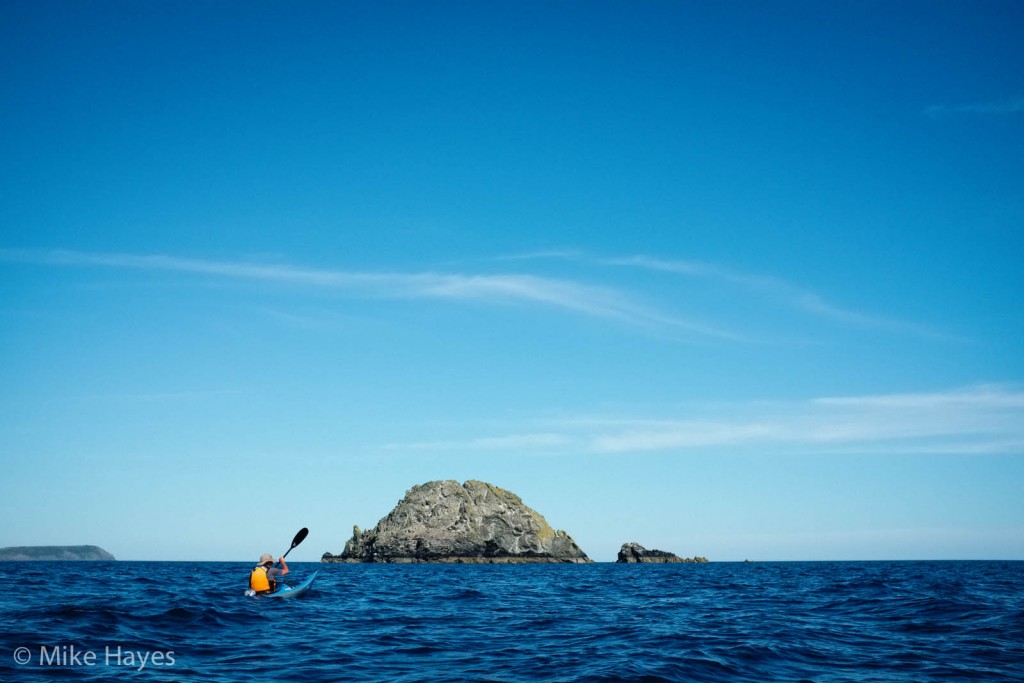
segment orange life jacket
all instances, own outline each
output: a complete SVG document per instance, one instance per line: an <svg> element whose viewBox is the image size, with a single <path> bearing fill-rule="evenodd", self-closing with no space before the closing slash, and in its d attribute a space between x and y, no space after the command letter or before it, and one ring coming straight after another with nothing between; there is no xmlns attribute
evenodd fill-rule
<svg viewBox="0 0 1024 683"><path fill-rule="evenodd" d="M270 579L267 574L267 568L264 566L256 566L253 570L250 576L250 589L258 593L272 592L276 587L276 581Z"/></svg>

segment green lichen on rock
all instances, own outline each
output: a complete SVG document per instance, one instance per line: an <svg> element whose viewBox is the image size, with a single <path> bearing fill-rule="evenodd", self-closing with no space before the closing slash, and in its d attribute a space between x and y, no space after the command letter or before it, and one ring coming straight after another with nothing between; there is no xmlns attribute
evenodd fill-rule
<svg viewBox="0 0 1024 683"><path fill-rule="evenodd" d="M325 554L322 559L327 562L450 562L455 563L590 562L589 558L565 531L555 531L540 514L524 504L516 494L485 482L472 480L462 484L450 480L430 482L412 487L394 509L371 530L362 531L356 526L341 555Z"/></svg>

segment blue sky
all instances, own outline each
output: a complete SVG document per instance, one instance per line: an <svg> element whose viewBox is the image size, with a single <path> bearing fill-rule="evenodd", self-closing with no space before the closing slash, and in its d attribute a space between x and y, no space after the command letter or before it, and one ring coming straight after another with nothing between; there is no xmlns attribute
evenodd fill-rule
<svg viewBox="0 0 1024 683"><path fill-rule="evenodd" d="M308 560L342 547L353 525L373 526L413 484L435 479L482 479L515 491L598 560L610 560L624 541L720 560L1024 558L1024 326L1020 294L1024 289L1024 7L1015 2L799 3L261 3L7 2L0 6L0 454L0 545L96 543L123 559L243 560L283 551L299 526L312 532L291 557Z"/></svg>

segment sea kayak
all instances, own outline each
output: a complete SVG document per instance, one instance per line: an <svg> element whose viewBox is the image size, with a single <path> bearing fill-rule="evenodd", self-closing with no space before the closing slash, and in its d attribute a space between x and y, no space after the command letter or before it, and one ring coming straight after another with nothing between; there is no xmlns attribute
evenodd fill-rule
<svg viewBox="0 0 1024 683"><path fill-rule="evenodd" d="M274 598L295 598L300 597L306 593L311 587L319 571L314 571L311 575L299 584L292 586L279 582L278 586L274 592L264 594L257 597Z"/></svg>

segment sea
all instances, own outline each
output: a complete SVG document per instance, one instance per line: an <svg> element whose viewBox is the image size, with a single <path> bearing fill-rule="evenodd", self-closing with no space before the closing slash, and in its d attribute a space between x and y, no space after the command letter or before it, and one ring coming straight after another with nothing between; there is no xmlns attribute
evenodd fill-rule
<svg viewBox="0 0 1024 683"><path fill-rule="evenodd" d="M248 563L118 562L31 562L7 564L0 600L0 682L69 679L92 681L580 681L1024 681L1024 562L775 562L642 565L599 563L587 565L363 565L292 563L290 579L299 580L319 569L314 588L299 600L246 598Z"/></svg>

